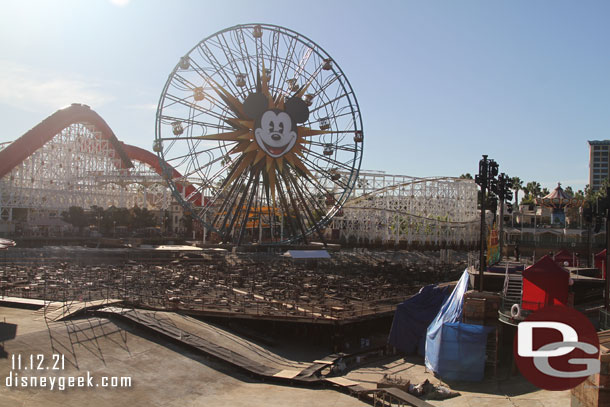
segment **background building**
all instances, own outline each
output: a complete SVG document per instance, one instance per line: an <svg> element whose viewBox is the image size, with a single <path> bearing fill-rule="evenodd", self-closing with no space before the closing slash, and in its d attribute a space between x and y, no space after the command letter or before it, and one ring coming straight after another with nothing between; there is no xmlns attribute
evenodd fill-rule
<svg viewBox="0 0 610 407"><path fill-rule="evenodd" d="M610 140L593 140L588 141L590 149L589 168L589 184L592 190L595 191L599 190L602 184L603 180L610 176L609 168L610 156Z"/></svg>

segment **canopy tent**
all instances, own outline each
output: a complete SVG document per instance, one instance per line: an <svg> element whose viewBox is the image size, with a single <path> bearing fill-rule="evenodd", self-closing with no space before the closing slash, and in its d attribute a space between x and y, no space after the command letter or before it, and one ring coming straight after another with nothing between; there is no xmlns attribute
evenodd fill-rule
<svg viewBox="0 0 610 407"><path fill-rule="evenodd" d="M569 272L555 262L549 255L543 257L536 263L523 271L523 280L522 309L533 311L542 308L547 305L567 305L568 299L568 291L570 276Z"/></svg>
<svg viewBox="0 0 610 407"><path fill-rule="evenodd" d="M422 288L418 293L397 306L388 340L388 343L403 352L410 354L417 352L424 354L426 330L439 311L442 305L448 296L447 287L440 288L435 285L429 285Z"/></svg>

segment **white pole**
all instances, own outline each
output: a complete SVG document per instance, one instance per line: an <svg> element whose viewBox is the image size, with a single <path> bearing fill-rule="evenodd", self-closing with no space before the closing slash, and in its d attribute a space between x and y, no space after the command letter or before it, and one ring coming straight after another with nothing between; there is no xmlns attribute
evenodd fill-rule
<svg viewBox="0 0 610 407"><path fill-rule="evenodd" d="M206 227L205 225L207 221L207 212L204 212L204 222L202 226L203 232L203 240L202 242L204 246L206 243Z"/></svg>

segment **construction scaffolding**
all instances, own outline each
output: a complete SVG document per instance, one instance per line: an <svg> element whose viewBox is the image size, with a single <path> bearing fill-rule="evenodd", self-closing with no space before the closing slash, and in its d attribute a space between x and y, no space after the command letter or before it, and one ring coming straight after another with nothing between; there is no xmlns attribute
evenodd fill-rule
<svg viewBox="0 0 610 407"><path fill-rule="evenodd" d="M161 260L155 263L129 261L123 264L85 265L41 259L40 264L6 263L0 271L0 292L2 296L39 299L61 304L61 308L47 310L53 320L98 302L120 300L132 307L176 311L199 315L297 321L321 324L335 324L392 314L397 304L416 292L425 284L454 279L465 266L465 259L443 260L436 253L398 252L371 252L360 249L355 251L334 253L330 260L298 261L278 255L258 253L222 254L206 254L201 258L182 257L173 261Z"/></svg>

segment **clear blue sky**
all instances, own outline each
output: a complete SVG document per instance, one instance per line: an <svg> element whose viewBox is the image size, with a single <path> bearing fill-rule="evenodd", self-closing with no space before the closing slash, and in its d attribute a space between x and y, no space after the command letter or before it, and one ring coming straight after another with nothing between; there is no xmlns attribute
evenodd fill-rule
<svg viewBox="0 0 610 407"><path fill-rule="evenodd" d="M53 112L73 102L87 103L106 120L121 141L151 149L154 133L156 104L165 81L181 55L210 34L235 24L257 22L281 25L305 35L324 48L342 68L352 84L361 107L366 138L362 168L416 176L475 174L481 154L487 154L498 161L503 172L553 188L559 180L580 190L588 181L588 139L610 139L610 1L517 0L513 1L330 1L251 1L55 0L4 0L0 14L0 114L3 125L0 141L14 140Z"/></svg>

